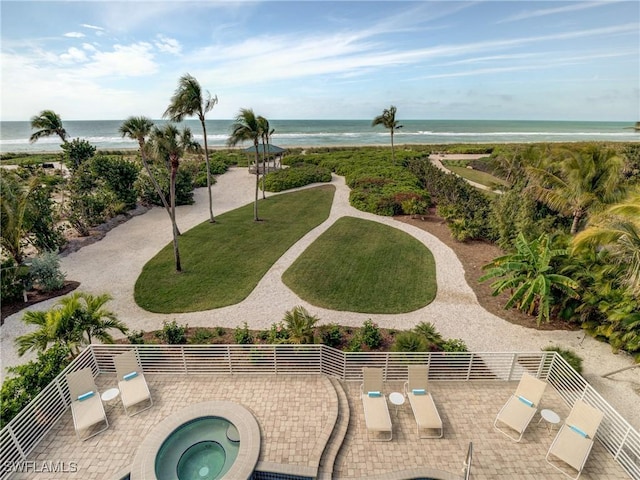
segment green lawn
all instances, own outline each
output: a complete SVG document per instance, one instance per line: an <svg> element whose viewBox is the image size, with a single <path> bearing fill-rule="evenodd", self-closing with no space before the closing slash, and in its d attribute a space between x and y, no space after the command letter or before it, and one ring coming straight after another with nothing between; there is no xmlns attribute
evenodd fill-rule
<svg viewBox="0 0 640 480"><path fill-rule="evenodd" d="M265 221L253 222L253 203L218 216L216 224L205 222L180 235L179 242L183 272L175 274L172 244L168 245L146 264L135 286L135 299L139 306L149 311L161 313L187 312L208 310L238 303L247 297L264 275L280 256L305 234L328 218L335 190L334 186L323 186L273 197L259 202L259 216Z"/></svg>
<svg viewBox="0 0 640 480"><path fill-rule="evenodd" d="M509 186L508 182L505 181L488 173L473 169L466 168L468 161L462 160L444 160L442 162L445 167L451 171L468 180L493 188L497 186Z"/></svg>
<svg viewBox="0 0 640 480"><path fill-rule="evenodd" d="M283 282L303 299L315 305L329 309L367 313L403 313L422 308L434 300L437 287L433 254L418 240L402 231L379 223L350 217L343 217L334 224L307 249L283 275Z"/></svg>

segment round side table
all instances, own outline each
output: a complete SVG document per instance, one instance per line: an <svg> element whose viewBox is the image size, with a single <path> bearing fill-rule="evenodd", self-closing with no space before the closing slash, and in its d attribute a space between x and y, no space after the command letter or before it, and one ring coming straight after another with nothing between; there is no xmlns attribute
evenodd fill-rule
<svg viewBox="0 0 640 480"><path fill-rule="evenodd" d="M392 404L396 406L396 417L398 414L398 408L405 403L405 398L403 394L399 392L393 392L389 394L389 399Z"/></svg>
<svg viewBox="0 0 640 480"><path fill-rule="evenodd" d="M542 409L540 412L541 417L538 423L544 420L548 423L549 430L549 434L551 434L554 425L560 424L560 417L557 413L550 409Z"/></svg>

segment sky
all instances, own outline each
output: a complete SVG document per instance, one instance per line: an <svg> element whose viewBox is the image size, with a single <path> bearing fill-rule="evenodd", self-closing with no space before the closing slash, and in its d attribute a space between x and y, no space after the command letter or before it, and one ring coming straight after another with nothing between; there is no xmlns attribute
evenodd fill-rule
<svg viewBox="0 0 640 480"><path fill-rule="evenodd" d="M219 101L206 118L231 119L244 107L271 119L371 119L393 104L400 119L458 119L640 121L640 1L538 1L415 1L177 1L1 1L1 74L0 121L26 121L44 109L52 109L65 120L119 120L135 114L161 119L182 74L189 73Z"/></svg>

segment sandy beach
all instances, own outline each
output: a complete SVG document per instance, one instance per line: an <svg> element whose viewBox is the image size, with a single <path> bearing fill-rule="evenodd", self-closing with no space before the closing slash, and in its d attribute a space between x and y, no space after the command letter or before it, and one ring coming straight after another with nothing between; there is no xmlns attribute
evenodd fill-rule
<svg viewBox="0 0 640 480"><path fill-rule="evenodd" d="M597 341L579 331L540 331L512 324L480 307L473 291L466 282L462 265L452 250L426 231L388 217L382 217L355 210L348 202L349 190L342 177L334 176L332 182L337 190L329 218L302 238L277 261L245 300L238 304L214 310L184 314L155 314L143 310L134 303L133 292L135 282L146 262L171 240L170 223L164 210L158 207L132 219L112 230L101 240L61 259L61 265L69 280L81 282L79 290L95 294L108 293L115 297L107 306L132 330L156 330L162 328L162 322L174 320L192 327L207 326L237 327L246 321L251 329L266 329L273 323L281 320L284 312L297 305L302 305L326 323L360 326L369 318L384 328L409 329L421 321L431 321L445 338L462 338L472 351L537 351L549 345L556 345L573 350L584 358L584 376L636 429L640 429L640 410L636 407L640 396L640 369L628 370L604 379L603 374L633 365L632 357L622 354L614 355L609 345ZM308 304L298 297L281 282L281 275L304 250L313 241L339 218L346 215L377 221L409 233L426 245L435 257L439 291L434 302L420 310L400 315L376 315L326 310ZM249 203L253 200L254 177L243 168L233 168L219 178L213 189L213 212L217 215ZM23 311L7 318L0 330L2 353L2 377L6 373L5 368L28 360L33 355L17 356L14 346L15 338L27 332L28 328L21 320ZM177 214L179 229L185 231L207 219L208 205L205 188L195 191L195 205L178 207ZM29 307L35 310L47 310L58 300L54 299Z"/></svg>

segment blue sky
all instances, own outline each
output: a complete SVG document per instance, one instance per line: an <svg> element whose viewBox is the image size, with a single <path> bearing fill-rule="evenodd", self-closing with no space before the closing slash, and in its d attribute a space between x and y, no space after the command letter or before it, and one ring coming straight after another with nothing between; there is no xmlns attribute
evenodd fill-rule
<svg viewBox="0 0 640 480"><path fill-rule="evenodd" d="M227 1L47 2L1 1L1 120L26 120L44 109L54 109L65 120L122 119L134 114L160 119L182 74L192 73L205 89L218 96L219 103L207 118L232 119L240 108L252 108L258 113L272 119L370 119L392 104L397 106L399 119L499 119L640 121L640 2L528 1L475 2L295 1L233 2Z"/></svg>

